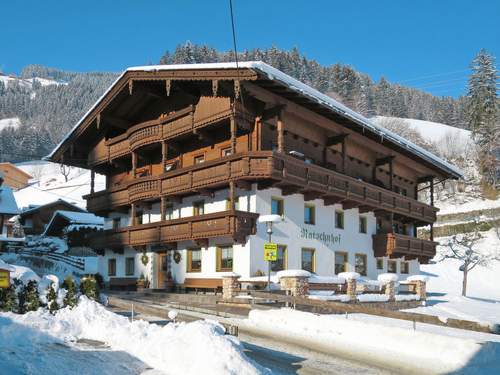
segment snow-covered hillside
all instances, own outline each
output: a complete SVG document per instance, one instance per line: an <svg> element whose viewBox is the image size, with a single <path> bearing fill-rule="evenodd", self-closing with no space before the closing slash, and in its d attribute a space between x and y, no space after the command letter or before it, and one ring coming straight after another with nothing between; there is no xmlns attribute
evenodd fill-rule
<svg viewBox="0 0 500 375"><path fill-rule="evenodd" d="M18 84L19 86L31 89L33 86L33 84L36 80L41 86L58 85L64 85L68 83L62 82L57 81L44 78L37 77L26 79L19 78L14 76L2 75L0 72L0 82L2 82L6 88L12 84Z"/></svg>
<svg viewBox="0 0 500 375"><path fill-rule="evenodd" d="M72 167L66 183L59 164L41 161L34 161L15 164L20 168L34 177L29 186L14 193L17 204L19 208L25 208L31 205L39 205L51 202L59 199L63 199L82 208L86 208L86 203L82 196L90 193L90 171ZM101 175L96 175L95 186L96 192L105 188L105 178Z"/></svg>
<svg viewBox="0 0 500 375"><path fill-rule="evenodd" d="M17 117L12 117L14 118L10 118L0 119L0 131L1 131L8 128L18 128L21 124L21 122L19 118Z"/></svg>

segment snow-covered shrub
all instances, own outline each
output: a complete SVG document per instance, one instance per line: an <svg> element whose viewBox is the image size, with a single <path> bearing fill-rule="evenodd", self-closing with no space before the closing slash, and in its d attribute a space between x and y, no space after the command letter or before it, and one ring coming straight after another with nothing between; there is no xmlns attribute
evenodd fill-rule
<svg viewBox="0 0 500 375"><path fill-rule="evenodd" d="M15 287L12 283L9 287L4 289L0 288L0 310L6 312L13 312L16 310L17 306L17 297Z"/></svg>
<svg viewBox="0 0 500 375"><path fill-rule="evenodd" d="M57 302L57 293L55 289L51 284L48 288L47 295L47 304L50 312L53 314L59 309L59 305Z"/></svg>
<svg viewBox="0 0 500 375"><path fill-rule="evenodd" d="M93 274L99 288L100 289L104 289L104 280L103 276L99 273Z"/></svg>
<svg viewBox="0 0 500 375"><path fill-rule="evenodd" d="M90 299L97 301L99 301L99 287L98 287L96 279L92 276L89 276L82 278L80 284L80 292L84 295Z"/></svg>
<svg viewBox="0 0 500 375"><path fill-rule="evenodd" d="M38 290L38 284L35 280L31 280L24 284L18 294L18 299L19 303L18 308L18 313L22 314L31 311L36 311L40 306L40 302Z"/></svg>
<svg viewBox="0 0 500 375"><path fill-rule="evenodd" d="M77 289L76 285L72 277L68 276L69 277L66 277L61 287L66 290L65 297L64 295L63 301L63 305L72 307L76 306L78 300Z"/></svg>

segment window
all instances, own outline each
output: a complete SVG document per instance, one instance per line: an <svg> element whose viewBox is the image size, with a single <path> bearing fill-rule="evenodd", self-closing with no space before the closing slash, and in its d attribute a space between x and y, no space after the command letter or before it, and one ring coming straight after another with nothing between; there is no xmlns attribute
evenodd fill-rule
<svg viewBox="0 0 500 375"><path fill-rule="evenodd" d="M278 271L285 270L287 266L287 247L284 245L278 245L277 260L272 262L271 263L271 270L276 272Z"/></svg>
<svg viewBox="0 0 500 375"><path fill-rule="evenodd" d="M383 270L384 266L384 259L382 258L376 258L376 266L378 270Z"/></svg>
<svg viewBox="0 0 500 375"><path fill-rule="evenodd" d="M367 275L367 258L366 254L355 254L355 272L359 273L360 275L365 276Z"/></svg>
<svg viewBox="0 0 500 375"><path fill-rule="evenodd" d="M408 195L407 190L406 188L402 188L401 190L401 194L404 196L407 196Z"/></svg>
<svg viewBox="0 0 500 375"><path fill-rule="evenodd" d="M135 272L135 258L133 257L129 257L125 258L125 275L128 276L133 276Z"/></svg>
<svg viewBox="0 0 500 375"><path fill-rule="evenodd" d="M279 215L283 217L284 215L284 203L283 199L273 197L271 200L271 214Z"/></svg>
<svg viewBox="0 0 500 375"><path fill-rule="evenodd" d="M302 248L301 261L302 265L302 269L311 272L315 272L315 249L309 248Z"/></svg>
<svg viewBox="0 0 500 375"><path fill-rule="evenodd" d="M108 259L108 276L116 276L116 259Z"/></svg>
<svg viewBox="0 0 500 375"><path fill-rule="evenodd" d="M388 260L387 271L389 273L397 273L397 262L394 260Z"/></svg>
<svg viewBox="0 0 500 375"><path fill-rule="evenodd" d="M121 221L119 217L117 219L116 217L112 219L112 229L116 229L120 228L120 223Z"/></svg>
<svg viewBox="0 0 500 375"><path fill-rule="evenodd" d="M202 200L203 201L199 201L193 202L193 216L197 216L205 214L204 213L204 208L205 202Z"/></svg>
<svg viewBox="0 0 500 375"><path fill-rule="evenodd" d="M187 252L187 272L201 272L201 249L188 249Z"/></svg>
<svg viewBox="0 0 500 375"><path fill-rule="evenodd" d="M377 234L380 234L382 230L382 220L381 218L377 218L376 221L376 230Z"/></svg>
<svg viewBox="0 0 500 375"><path fill-rule="evenodd" d="M401 265L401 273L404 274L408 274L409 272L409 262L405 261L402 261L400 265Z"/></svg>
<svg viewBox="0 0 500 375"><path fill-rule="evenodd" d="M335 274L337 274L337 275L342 272L346 272L347 270L348 258L348 254L345 252L335 252Z"/></svg>
<svg viewBox="0 0 500 375"><path fill-rule="evenodd" d="M221 153L222 157L230 156L232 153L232 151L230 147L229 148L225 148L221 150Z"/></svg>
<svg viewBox="0 0 500 375"><path fill-rule="evenodd" d="M339 229L344 229L344 213L341 211L335 211L335 227Z"/></svg>
<svg viewBox="0 0 500 375"><path fill-rule="evenodd" d="M309 204L305 204L304 207L304 223L307 224L314 225L315 223L315 209L314 205Z"/></svg>
<svg viewBox="0 0 500 375"><path fill-rule="evenodd" d="M232 271L233 269L233 250L232 246L225 246L221 247L217 247L217 272L223 272Z"/></svg>
<svg viewBox="0 0 500 375"><path fill-rule="evenodd" d="M359 232L362 233L367 233L367 218L363 216L360 216L359 219Z"/></svg>
<svg viewBox="0 0 500 375"><path fill-rule="evenodd" d="M172 204L166 204L165 209L165 220L172 220L173 218L174 208Z"/></svg>
<svg viewBox="0 0 500 375"><path fill-rule="evenodd" d="M204 162L205 160L205 156L203 155L199 155L194 157L194 164L200 164Z"/></svg>
<svg viewBox="0 0 500 375"><path fill-rule="evenodd" d="M141 211L137 211L135 217L135 225L139 225L143 224L143 212Z"/></svg>

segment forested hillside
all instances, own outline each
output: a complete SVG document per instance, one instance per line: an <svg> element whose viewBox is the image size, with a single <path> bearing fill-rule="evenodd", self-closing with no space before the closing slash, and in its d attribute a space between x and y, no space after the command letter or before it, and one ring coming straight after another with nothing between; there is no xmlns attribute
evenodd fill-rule
<svg viewBox="0 0 500 375"><path fill-rule="evenodd" d="M117 73L82 73L68 72L36 65L30 65L25 68L18 79L0 80L0 119L19 118L21 124L16 127L0 127L0 161L18 161L37 158L48 153L104 91L116 77ZM267 49L256 49L239 54L239 61L262 60L329 95L369 117L377 115L419 119L443 123L459 127L465 127L464 98L439 97L414 89L390 83L382 78L376 83L367 75L356 71L350 66L339 64L322 66L313 60L309 60L296 49L286 51L274 47ZM230 52L219 52L207 46L200 46L187 43L177 47L174 52L166 52L159 62L163 64L233 61L235 56ZM43 79L54 81L54 84L47 84ZM30 80L31 84L25 84L26 80Z"/></svg>

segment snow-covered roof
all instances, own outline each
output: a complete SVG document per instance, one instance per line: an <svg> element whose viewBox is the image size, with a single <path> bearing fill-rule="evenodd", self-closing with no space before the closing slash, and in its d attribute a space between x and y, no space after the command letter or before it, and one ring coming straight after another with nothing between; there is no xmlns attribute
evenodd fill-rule
<svg viewBox="0 0 500 375"><path fill-rule="evenodd" d="M62 199L58 199L51 202L44 204L40 205L36 205L24 210L21 212L21 216L25 216L33 213L43 208L54 205L60 203L65 204L67 205L76 208L74 209L81 212L85 211L85 210L77 206Z"/></svg>
<svg viewBox="0 0 500 375"><path fill-rule="evenodd" d="M259 72L265 76L270 80L281 83L286 86L291 90L314 101L337 114L349 119L360 125L366 130L370 131L378 135L384 139L406 149L410 152L432 164L446 173L455 177L463 177L462 171L439 157L396 134L371 121L362 115L354 111L332 98L307 85L271 66L261 61L249 61L236 64L235 62L219 63L189 64L165 65L155 65L131 67L124 71L78 122L62 141L53 150L46 158L49 160L62 145L76 130L84 120L97 106L116 84L127 72L136 71L161 71L184 70L229 69L250 69Z"/></svg>
<svg viewBox="0 0 500 375"><path fill-rule="evenodd" d="M10 187L2 185L0 188L0 214L10 214L14 215L19 213L18 207L12 190Z"/></svg>
<svg viewBox="0 0 500 375"><path fill-rule="evenodd" d="M93 228L98 229L102 228L104 224L104 218L95 215L91 213L85 212L77 212L61 210L57 210L53 215L44 232L44 235L49 235L51 231L53 225L59 217L64 218L67 222L66 227L70 227L73 229L87 228L89 227Z"/></svg>

